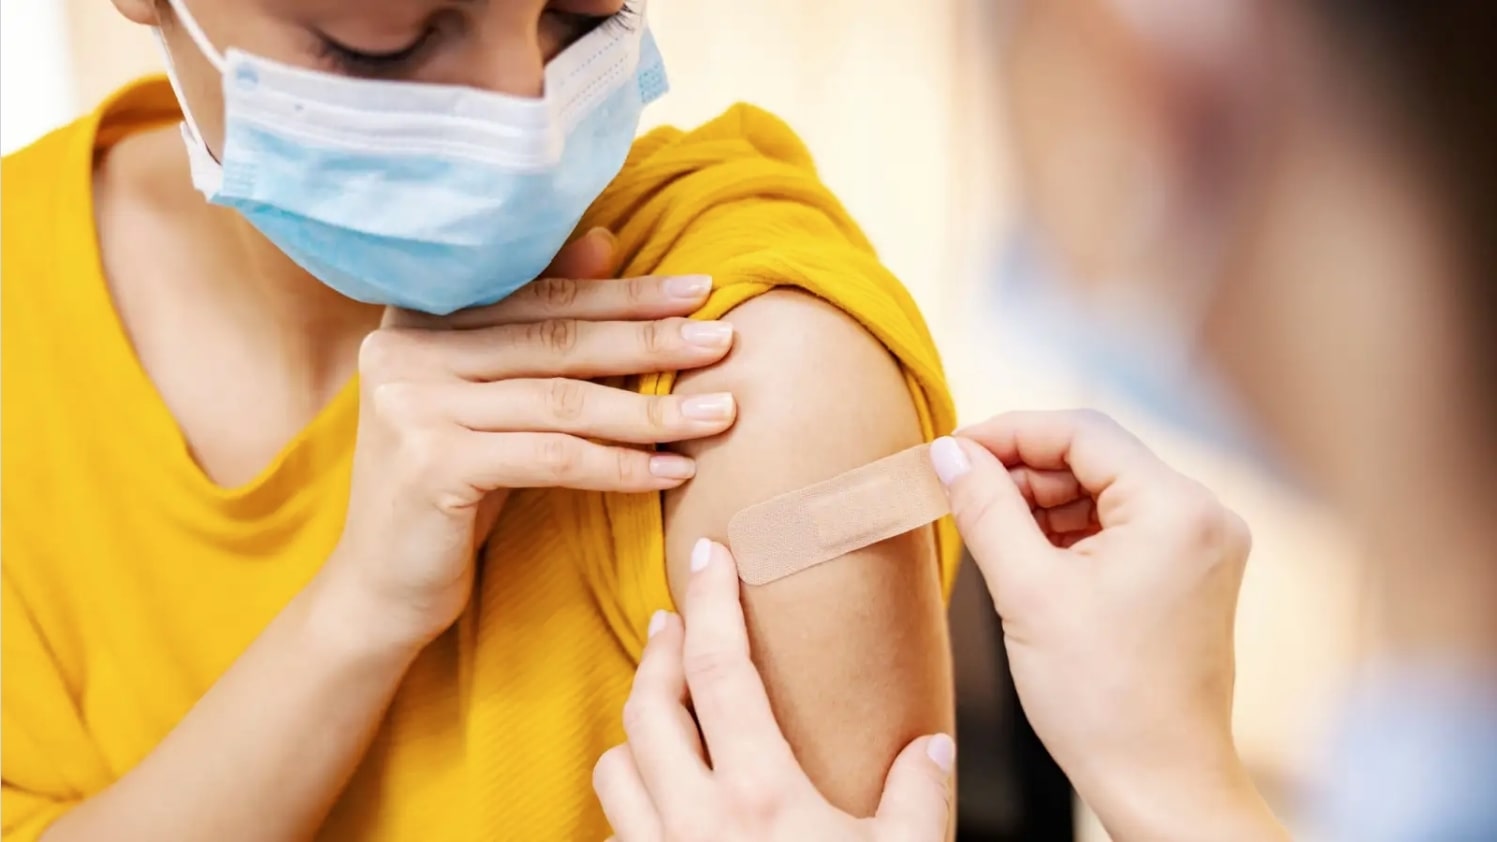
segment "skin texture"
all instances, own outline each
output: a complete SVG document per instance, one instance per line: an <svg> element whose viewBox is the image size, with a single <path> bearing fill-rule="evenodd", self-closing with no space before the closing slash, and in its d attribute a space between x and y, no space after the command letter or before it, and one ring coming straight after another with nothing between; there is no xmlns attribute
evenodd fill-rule
<svg viewBox="0 0 1497 842"><path fill-rule="evenodd" d="M950 666L933 536L927 528L763 586L744 589L744 604L753 649L786 735L811 779L832 802L856 815L870 815L876 806L885 774L896 755L914 736L950 729L953 715ZM921 435L906 384L888 352L846 315L805 294L778 291L744 304L727 316L739 336L734 351L724 363L682 376L676 394L732 391L743 407L734 429L724 436L679 448L697 460L699 475L689 486L668 494L667 549L673 595L682 603L691 549L700 537L725 538L728 519L741 508L838 474L921 442Z"/></svg>

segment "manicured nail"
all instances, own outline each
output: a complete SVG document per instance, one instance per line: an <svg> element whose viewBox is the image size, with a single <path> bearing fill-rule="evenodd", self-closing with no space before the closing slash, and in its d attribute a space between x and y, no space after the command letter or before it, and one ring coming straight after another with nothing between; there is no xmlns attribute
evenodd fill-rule
<svg viewBox="0 0 1497 842"><path fill-rule="evenodd" d="M927 743L926 754L945 774L950 774L954 768L956 748L953 738L943 733L934 735Z"/></svg>
<svg viewBox="0 0 1497 842"><path fill-rule="evenodd" d="M711 540L703 538L695 544L690 557L690 570L694 573L702 571L709 563L713 549Z"/></svg>
<svg viewBox="0 0 1497 842"><path fill-rule="evenodd" d="M712 291L712 280L710 276L698 275L696 276L679 276L666 279L663 285L665 292L672 297L685 300L698 300L704 298Z"/></svg>
<svg viewBox="0 0 1497 842"><path fill-rule="evenodd" d="M691 396L683 400L681 407L682 415L690 419L701 421L722 421L731 419L735 412L735 399L730 393L715 394Z"/></svg>
<svg viewBox="0 0 1497 842"><path fill-rule="evenodd" d="M682 336L689 343L698 346L717 349L729 345L732 341L734 331L731 324L724 322L687 321L681 328Z"/></svg>
<svg viewBox="0 0 1497 842"><path fill-rule="evenodd" d="M931 445L929 451L933 468L943 484L949 486L969 472L972 466L968 458L956 440L948 436L936 439Z"/></svg>
<svg viewBox="0 0 1497 842"><path fill-rule="evenodd" d="M668 612L663 610L656 610L649 621L647 632L647 637L652 638L660 631L662 630L667 620Z"/></svg>
<svg viewBox="0 0 1497 842"><path fill-rule="evenodd" d="M693 460L677 454L655 454L650 459L649 467L652 475L663 479L682 480L691 479L695 473L695 465Z"/></svg>

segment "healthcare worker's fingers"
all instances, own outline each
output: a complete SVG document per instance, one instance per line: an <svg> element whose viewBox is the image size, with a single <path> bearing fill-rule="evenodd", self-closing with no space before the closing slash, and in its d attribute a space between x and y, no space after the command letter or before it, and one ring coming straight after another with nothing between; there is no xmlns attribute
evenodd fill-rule
<svg viewBox="0 0 1497 842"><path fill-rule="evenodd" d="M1009 472L994 455L975 443L957 437L942 437L931 444L930 453L933 467L948 491L954 519L974 559L981 569L1001 614L1006 613L1003 601L1029 589L1021 583L1043 573L1044 563L1052 559L1054 550Z"/></svg>
<svg viewBox="0 0 1497 842"><path fill-rule="evenodd" d="M659 817L638 770L629 745L623 744L614 747L600 757L593 770L593 787L617 842L656 842L664 838Z"/></svg>
<svg viewBox="0 0 1497 842"><path fill-rule="evenodd" d="M1073 473L1068 470L1043 470L1019 466L1009 468L1010 476L1021 493L1032 508L1055 508L1088 496Z"/></svg>
<svg viewBox="0 0 1497 842"><path fill-rule="evenodd" d="M688 805L700 800L708 779L708 771L696 725L686 708L687 691L683 663L684 630L679 617L663 611L651 618L650 635L623 711L623 722L635 764L647 789L659 799L658 808L668 811L677 804Z"/></svg>
<svg viewBox="0 0 1497 842"><path fill-rule="evenodd" d="M561 318L592 320L619 319L650 319L688 315L701 307L711 292L711 277L696 275L683 276L644 276L616 279L589 280L565 276L547 276L532 282L496 304L462 311L445 317L413 315L406 317L404 325L434 329L471 329L503 324L515 324Z"/></svg>
<svg viewBox="0 0 1497 842"><path fill-rule="evenodd" d="M455 382L408 383L389 387L409 392L401 399L466 428L481 432L558 432L621 443L656 444L701 438L721 433L733 424L737 407L731 393L651 396L581 380L553 378L510 380L479 384Z"/></svg>
<svg viewBox="0 0 1497 842"><path fill-rule="evenodd" d="M390 368L395 379L426 379L443 376L482 381L527 377L560 377L599 378L698 368L721 360L733 346L734 332L731 323L672 318L646 321L595 321L563 319L497 326L466 331L435 331L404 329L384 329L372 334L365 344L365 354L380 353L379 366Z"/></svg>
<svg viewBox="0 0 1497 842"><path fill-rule="evenodd" d="M684 615L686 634L683 656L686 679L705 743L715 768L730 768L741 774L772 779L772 770L799 768L774 716L761 678L751 659L745 620L740 601L739 582L735 562L725 546L703 539L694 547L690 562L692 573L685 598Z"/></svg>
<svg viewBox="0 0 1497 842"><path fill-rule="evenodd" d="M916 739L898 755L886 778L885 788L876 815L881 838L903 842L945 842L952 815L952 773L955 761L955 743L949 735L939 734Z"/></svg>
<svg viewBox="0 0 1497 842"><path fill-rule="evenodd" d="M1150 488L1150 479L1170 470L1144 444L1104 414L1089 410L1047 412L1010 412L962 429L958 434L979 443L1007 466L1056 471L1070 471L1089 495L1098 499L1100 515L1105 525L1109 511L1109 492L1120 479L1129 478L1131 488Z"/></svg>

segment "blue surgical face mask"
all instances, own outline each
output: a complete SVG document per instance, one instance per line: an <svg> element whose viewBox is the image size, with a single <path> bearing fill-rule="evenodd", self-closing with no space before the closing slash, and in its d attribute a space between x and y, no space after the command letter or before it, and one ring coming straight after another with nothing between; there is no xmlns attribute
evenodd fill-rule
<svg viewBox="0 0 1497 842"><path fill-rule="evenodd" d="M621 169L637 131L643 107L666 92L667 84L661 57L643 21L644 0L631 0L628 9L586 34L546 65L543 97L531 99L457 86L357 79L292 67L232 49L220 55L180 0L170 2L184 28L223 76L224 143L218 160L208 151L168 61L170 75L186 118L183 127L195 186L213 203L235 209L296 263L337 292L355 300L440 314L496 302L537 277L560 250L586 210Z"/></svg>

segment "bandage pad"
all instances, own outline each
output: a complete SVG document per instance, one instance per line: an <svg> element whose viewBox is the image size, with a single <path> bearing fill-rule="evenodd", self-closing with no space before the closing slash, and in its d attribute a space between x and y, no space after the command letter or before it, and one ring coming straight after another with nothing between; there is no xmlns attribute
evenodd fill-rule
<svg viewBox="0 0 1497 842"><path fill-rule="evenodd" d="M948 498L929 461L928 445L920 445L827 480L741 510L728 523L728 542L737 563L741 580L750 585L765 584L924 526L950 513Z"/></svg>

